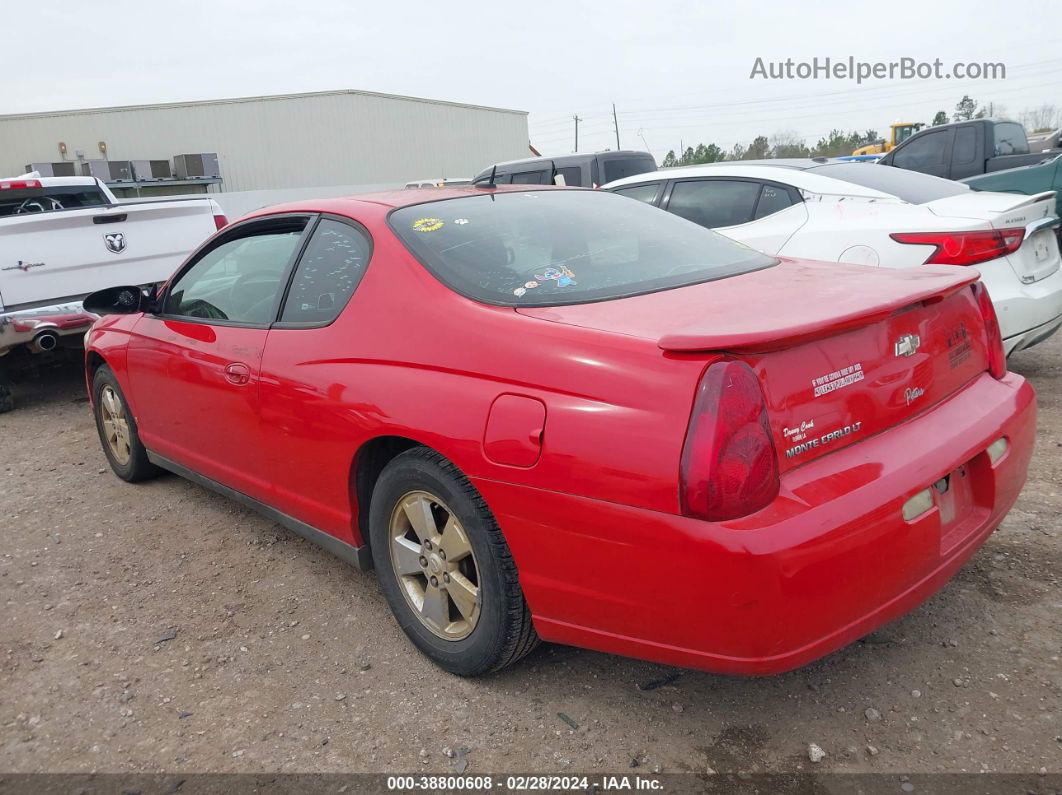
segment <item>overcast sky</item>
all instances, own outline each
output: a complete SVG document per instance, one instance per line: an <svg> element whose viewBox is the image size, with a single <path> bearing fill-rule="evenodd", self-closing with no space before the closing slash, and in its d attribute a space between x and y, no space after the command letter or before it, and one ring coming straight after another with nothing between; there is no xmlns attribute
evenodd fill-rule
<svg viewBox="0 0 1062 795"><path fill-rule="evenodd" d="M623 148L649 148L660 160L668 150L704 141L729 146L788 129L812 143L833 127L885 131L892 120L929 120L939 108L950 112L965 92L983 104L992 101L1012 116L1040 103L1062 104L1062 58L1056 24L1034 24L1037 13L1052 19L1048 6L1013 6L992 2L755 2L504 2L374 2L239 0L164 2L112 0L6 2L2 6L4 35L0 114L75 108L351 88L529 110L531 141L546 155L573 150L573 113L581 116L580 150L616 148L610 105L616 104ZM1006 80L872 80L862 85L837 79L768 81L748 78L755 61L809 60L814 57L888 62L907 56L926 61L1003 62Z"/></svg>

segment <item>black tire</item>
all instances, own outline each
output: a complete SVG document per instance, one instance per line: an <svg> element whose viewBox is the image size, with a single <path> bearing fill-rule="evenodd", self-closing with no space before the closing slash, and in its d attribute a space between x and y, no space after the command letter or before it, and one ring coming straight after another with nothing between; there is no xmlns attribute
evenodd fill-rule
<svg viewBox="0 0 1062 795"><path fill-rule="evenodd" d="M0 414L12 411L15 407L15 402L10 382L6 381L0 375Z"/></svg>
<svg viewBox="0 0 1062 795"><path fill-rule="evenodd" d="M538 639L520 585L510 550L494 518L482 497L468 479L446 458L428 448L418 447L402 453L387 464L375 485L370 504L370 540L374 563L384 594L400 627L423 653L448 672L462 676L476 676L499 670L519 660L537 645ZM412 491L424 491L439 497L463 526L474 556L479 582L479 618L469 635L454 641L440 637L424 626L405 597L391 561L390 520L401 499Z"/></svg>
<svg viewBox="0 0 1062 795"><path fill-rule="evenodd" d="M146 450L139 438L136 422L114 373L107 365L102 365L95 372L92 383L93 412L98 433L104 453L114 473L120 478L128 482L137 482L155 477L163 471L149 461ZM116 394L124 409L129 432L129 459L124 462L117 459L111 449L104 426L103 415L102 396L104 389L109 387Z"/></svg>

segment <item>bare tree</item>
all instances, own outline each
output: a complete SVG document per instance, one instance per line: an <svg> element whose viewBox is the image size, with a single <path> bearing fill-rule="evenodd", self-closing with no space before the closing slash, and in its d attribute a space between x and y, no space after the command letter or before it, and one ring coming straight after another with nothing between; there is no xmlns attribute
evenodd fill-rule
<svg viewBox="0 0 1062 795"><path fill-rule="evenodd" d="M1030 132L1050 131L1062 127L1062 113L1055 104L1046 103L1038 107L1025 110L1018 117Z"/></svg>
<svg viewBox="0 0 1062 795"><path fill-rule="evenodd" d="M785 129L777 131L771 136L769 141L771 156L778 158L800 158L807 157L810 151L806 144L806 140L794 130Z"/></svg>

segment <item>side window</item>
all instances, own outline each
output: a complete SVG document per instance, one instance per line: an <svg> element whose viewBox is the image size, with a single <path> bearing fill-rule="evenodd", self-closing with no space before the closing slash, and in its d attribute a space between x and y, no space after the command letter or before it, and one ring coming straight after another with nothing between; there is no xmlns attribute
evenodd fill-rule
<svg viewBox="0 0 1062 795"><path fill-rule="evenodd" d="M952 161L957 164L965 164L973 161L976 154L976 130L972 127L962 127L957 129L953 146L953 150Z"/></svg>
<svg viewBox="0 0 1062 795"><path fill-rule="evenodd" d="M768 185L763 185L755 213L755 219L761 219L787 208L794 203L790 193L782 187Z"/></svg>
<svg viewBox="0 0 1062 795"><path fill-rule="evenodd" d="M651 184L640 185L624 188L617 189L612 192L644 202L649 204L653 203L659 191L659 187L660 183L649 183Z"/></svg>
<svg viewBox="0 0 1062 795"><path fill-rule="evenodd" d="M271 323L283 288L285 272L298 244L307 219L299 218L268 225L261 230L224 242L208 251L176 280L166 296L163 314L175 316L219 320L258 325Z"/></svg>
<svg viewBox="0 0 1062 795"><path fill-rule="evenodd" d="M914 138L898 150L894 158L895 167L917 170L922 170L934 167L942 168L946 166L946 153L948 134L943 132L929 133L919 138Z"/></svg>
<svg viewBox="0 0 1062 795"><path fill-rule="evenodd" d="M537 170L533 171L523 172L512 174L511 184L548 184L549 173L542 170Z"/></svg>
<svg viewBox="0 0 1062 795"><path fill-rule="evenodd" d="M751 220L761 187L758 183L743 181L715 179L711 180L694 180L677 182L672 189L671 197L667 209L671 212L707 228L727 227L742 224Z"/></svg>
<svg viewBox="0 0 1062 795"><path fill-rule="evenodd" d="M582 168L578 166L561 167L556 170L558 176L562 176L566 186L582 187Z"/></svg>
<svg viewBox="0 0 1062 795"><path fill-rule="evenodd" d="M300 259L280 318L281 322L328 324L337 317L358 285L365 271L371 252L371 243L366 234L356 227L329 219L323 219L317 226Z"/></svg>
<svg viewBox="0 0 1062 795"><path fill-rule="evenodd" d="M994 144L994 152L996 156L1019 154L1026 154L1030 152L1023 125L1015 123L996 123L993 128Z"/></svg>

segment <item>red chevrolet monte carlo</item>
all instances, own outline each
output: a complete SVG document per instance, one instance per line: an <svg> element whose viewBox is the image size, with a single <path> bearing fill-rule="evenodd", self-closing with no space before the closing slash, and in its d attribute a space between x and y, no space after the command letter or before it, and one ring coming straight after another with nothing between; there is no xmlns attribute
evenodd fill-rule
<svg viewBox="0 0 1062 795"><path fill-rule="evenodd" d="M475 676L515 662L541 639L714 671L765 675L799 666L843 646L918 605L942 586L998 525L1023 486L1033 445L1036 401L1031 386L1006 369L993 306L969 269L937 267L900 271L770 258L678 217L614 194L586 190L524 187L421 190L304 202L264 210L217 233L157 293L119 287L93 295L87 308L107 314L90 331L86 364L91 400L105 453L118 477L135 482L167 469L242 501L353 563L374 566L397 622L421 651L450 672Z"/></svg>

